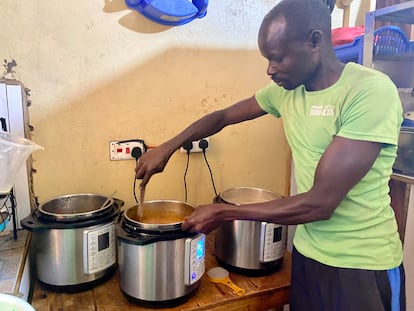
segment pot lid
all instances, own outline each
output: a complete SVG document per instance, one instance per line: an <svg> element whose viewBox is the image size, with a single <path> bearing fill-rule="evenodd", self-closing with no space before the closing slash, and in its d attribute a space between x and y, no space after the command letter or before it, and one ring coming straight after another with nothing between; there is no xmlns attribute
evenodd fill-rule
<svg viewBox="0 0 414 311"><path fill-rule="evenodd" d="M56 221L64 221L83 220L103 215L111 211L114 203L113 198L98 194L71 194L67 195L59 196L49 200L40 205L38 209L41 215Z"/></svg>
<svg viewBox="0 0 414 311"><path fill-rule="evenodd" d="M264 189L248 187L237 187L235 188L231 188L224 191L219 195L225 202L236 205L259 203L265 202L281 198L281 196L273 192Z"/></svg>
<svg viewBox="0 0 414 311"><path fill-rule="evenodd" d="M124 214L125 224L130 228L135 230L164 231L181 230L181 225L187 216L191 215L195 207L188 203L179 201L169 200L155 200L153 201L147 201L142 204L140 214L138 210L138 205L129 208Z"/></svg>

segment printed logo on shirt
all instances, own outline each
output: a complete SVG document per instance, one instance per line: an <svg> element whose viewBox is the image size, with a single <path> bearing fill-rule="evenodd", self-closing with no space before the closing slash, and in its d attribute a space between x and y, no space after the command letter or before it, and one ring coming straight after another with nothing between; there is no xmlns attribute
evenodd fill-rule
<svg viewBox="0 0 414 311"><path fill-rule="evenodd" d="M309 115L312 116L334 116L335 108L336 107L332 105L328 105L324 106L320 105L321 106L311 106L310 112Z"/></svg>

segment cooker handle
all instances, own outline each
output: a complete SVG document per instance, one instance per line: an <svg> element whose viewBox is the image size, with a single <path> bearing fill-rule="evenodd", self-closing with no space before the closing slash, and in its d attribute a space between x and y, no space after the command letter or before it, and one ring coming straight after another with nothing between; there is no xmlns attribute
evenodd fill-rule
<svg viewBox="0 0 414 311"><path fill-rule="evenodd" d="M32 212L32 214L26 217L20 221L22 227L27 230L32 231L41 230L50 229L50 225L44 224L39 221L38 220L34 215L35 212Z"/></svg>
<svg viewBox="0 0 414 311"><path fill-rule="evenodd" d="M124 201L117 198L113 198L115 204L117 204L118 208L120 208L124 205Z"/></svg>

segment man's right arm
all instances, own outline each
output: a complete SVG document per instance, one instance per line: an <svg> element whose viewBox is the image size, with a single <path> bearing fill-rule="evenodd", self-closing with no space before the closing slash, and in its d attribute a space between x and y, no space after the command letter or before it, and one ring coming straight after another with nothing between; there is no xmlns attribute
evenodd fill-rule
<svg viewBox="0 0 414 311"><path fill-rule="evenodd" d="M141 187L145 186L153 174L162 172L173 153L182 146L185 142L198 140L212 135L220 131L229 124L236 124L245 121L252 120L267 113L261 109L254 96L251 97L240 101L233 105L221 110L218 110L206 115L193 123L177 135L149 152L143 154L137 163L136 168L136 178L142 179Z"/></svg>

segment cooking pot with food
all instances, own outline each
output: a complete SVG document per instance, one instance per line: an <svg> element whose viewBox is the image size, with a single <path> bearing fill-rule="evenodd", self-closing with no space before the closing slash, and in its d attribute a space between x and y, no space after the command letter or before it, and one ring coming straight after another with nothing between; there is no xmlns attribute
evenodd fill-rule
<svg viewBox="0 0 414 311"><path fill-rule="evenodd" d="M20 221L23 228L32 232L31 246L34 253L36 273L39 282L53 290L71 292L77 292L89 289L106 280L112 275L116 268L116 240L115 219L119 214L124 201L97 194L71 194L56 197L43 203L27 217Z"/></svg>
<svg viewBox="0 0 414 311"><path fill-rule="evenodd" d="M240 273L249 274L263 274L278 270L281 266L286 248L287 226L267 222L240 220L226 222L218 227L215 231L215 251L217 259L221 264L229 269ZM265 202L281 198L279 195L270 191L258 188L242 187L228 189L224 191L215 198L215 202L233 204L239 206L244 204L248 204Z"/></svg>
<svg viewBox="0 0 414 311"><path fill-rule="evenodd" d="M128 300L135 303L155 307L175 306L185 302L198 288L205 270L205 235L181 231L181 225L185 218L194 211L194 207L188 203L170 200L157 200L155 201L147 201L139 206L134 206L127 209L119 220L117 226L118 260L121 290Z"/></svg>

